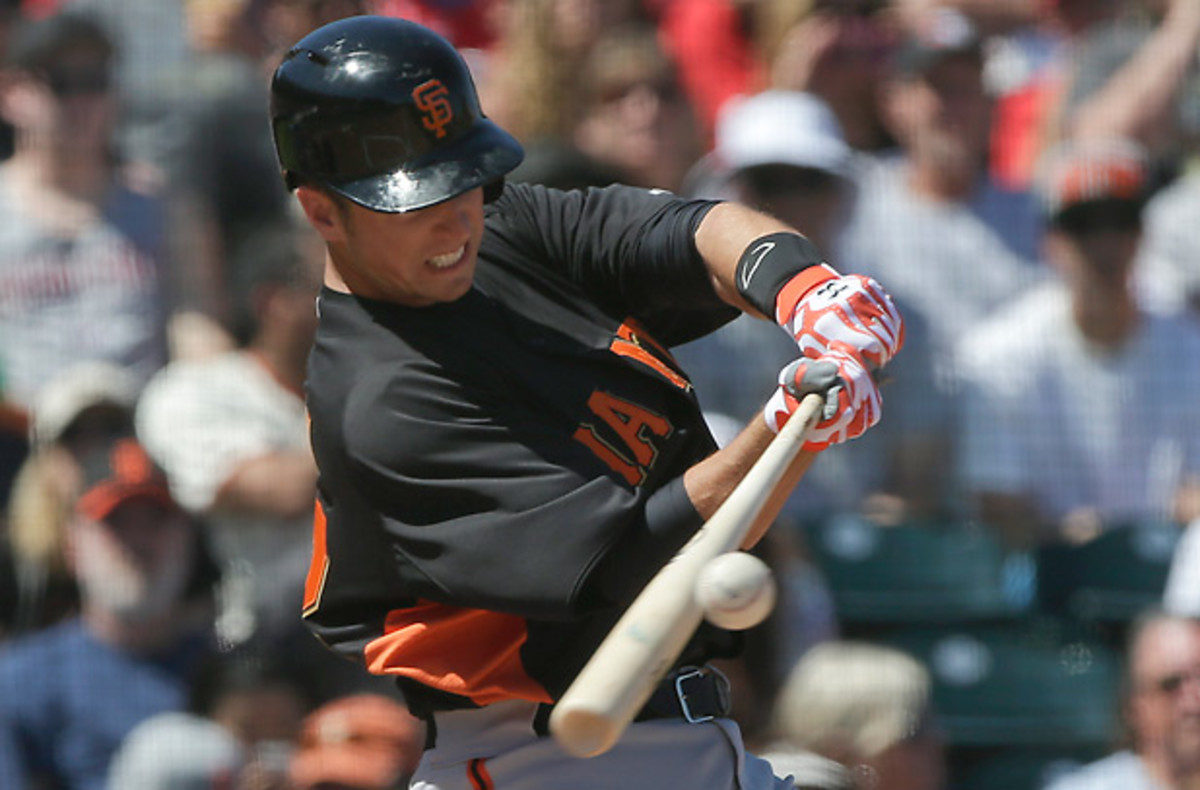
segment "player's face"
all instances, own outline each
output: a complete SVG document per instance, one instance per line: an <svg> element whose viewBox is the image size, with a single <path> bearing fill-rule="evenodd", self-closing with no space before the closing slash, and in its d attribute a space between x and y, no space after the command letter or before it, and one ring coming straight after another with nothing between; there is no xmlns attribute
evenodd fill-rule
<svg viewBox="0 0 1200 790"><path fill-rule="evenodd" d="M388 213L372 211L347 202L339 202L332 228L321 229L329 245L332 263L347 289L356 295L416 307L455 301L468 291L473 280L476 258L483 232L483 189L478 188L428 208L406 213Z"/></svg>

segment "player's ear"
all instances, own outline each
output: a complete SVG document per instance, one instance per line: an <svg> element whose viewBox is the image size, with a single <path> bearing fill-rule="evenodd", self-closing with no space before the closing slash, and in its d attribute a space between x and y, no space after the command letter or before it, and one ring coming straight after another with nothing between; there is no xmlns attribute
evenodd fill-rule
<svg viewBox="0 0 1200 790"><path fill-rule="evenodd" d="M307 185L301 185L294 191L307 219L327 243L335 243L345 240L345 230L344 215L332 196L320 189Z"/></svg>

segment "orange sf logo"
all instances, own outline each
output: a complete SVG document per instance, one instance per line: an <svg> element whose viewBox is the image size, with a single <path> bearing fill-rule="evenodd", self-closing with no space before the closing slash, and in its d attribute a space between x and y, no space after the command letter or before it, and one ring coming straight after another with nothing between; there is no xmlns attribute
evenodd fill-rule
<svg viewBox="0 0 1200 790"><path fill-rule="evenodd" d="M449 91L441 81L436 79L432 79L414 88L412 94L417 106L423 114L422 122L426 129L435 133L439 139L446 135L446 127L453 119L453 113L452 106L448 99Z"/></svg>

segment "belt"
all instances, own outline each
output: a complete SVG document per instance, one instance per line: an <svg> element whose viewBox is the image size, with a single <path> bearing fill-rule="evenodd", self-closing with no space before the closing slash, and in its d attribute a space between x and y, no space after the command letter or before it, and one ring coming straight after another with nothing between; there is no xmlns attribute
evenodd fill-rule
<svg viewBox="0 0 1200 790"><path fill-rule="evenodd" d="M662 680L634 720L638 722L667 719L681 719L690 723L699 723L730 715L731 707L730 682L724 674L714 667L706 665L702 667L687 666L674 670ZM553 706L548 704L537 705L533 723L533 731L540 736L548 735L548 722ZM428 713L424 717L427 726L425 749L433 748L436 743L437 731L436 714Z"/></svg>
<svg viewBox="0 0 1200 790"><path fill-rule="evenodd" d="M731 711L730 683L726 676L716 668L707 665L702 667L686 666L673 671L661 682L634 721L644 721L656 719L679 718L692 723L697 723L728 716Z"/></svg>

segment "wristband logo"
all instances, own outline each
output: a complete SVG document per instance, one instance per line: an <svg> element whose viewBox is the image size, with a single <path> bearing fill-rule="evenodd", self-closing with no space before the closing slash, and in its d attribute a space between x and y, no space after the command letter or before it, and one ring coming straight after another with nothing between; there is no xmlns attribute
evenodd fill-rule
<svg viewBox="0 0 1200 790"><path fill-rule="evenodd" d="M742 270L741 287L744 291L749 285L759 267L768 254L775 248L776 244L774 241L764 241L750 251L751 264Z"/></svg>
<svg viewBox="0 0 1200 790"><path fill-rule="evenodd" d="M416 87L411 93L414 101L423 114L422 121L423 127L434 133L439 140L447 135L446 127L453 119L453 108L448 98L449 90L440 80L432 79Z"/></svg>

